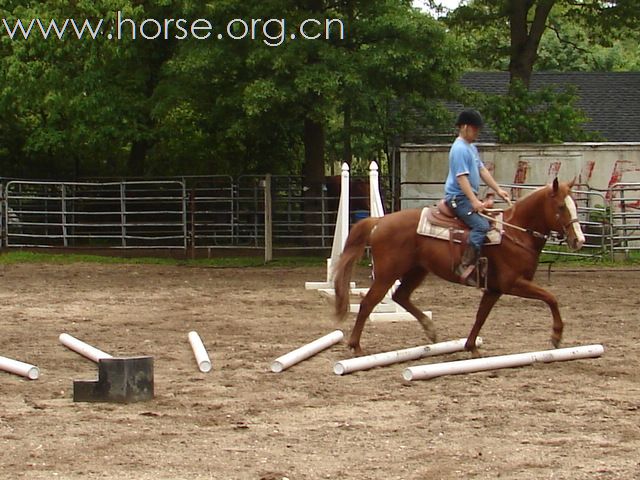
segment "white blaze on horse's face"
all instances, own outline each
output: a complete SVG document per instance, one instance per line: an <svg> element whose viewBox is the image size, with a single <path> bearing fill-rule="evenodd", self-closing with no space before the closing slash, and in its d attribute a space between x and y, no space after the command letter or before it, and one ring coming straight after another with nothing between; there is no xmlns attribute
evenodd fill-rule
<svg viewBox="0 0 640 480"><path fill-rule="evenodd" d="M585 237L582 231L578 218L576 205L571 196L567 195L564 202L570 214L571 219L570 232L567 232L567 238L569 247L574 250L577 250L581 249L585 242Z"/></svg>

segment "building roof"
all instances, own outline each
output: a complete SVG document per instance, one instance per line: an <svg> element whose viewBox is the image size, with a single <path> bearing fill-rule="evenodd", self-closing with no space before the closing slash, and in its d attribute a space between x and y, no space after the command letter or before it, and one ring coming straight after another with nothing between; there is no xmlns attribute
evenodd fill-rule
<svg viewBox="0 0 640 480"><path fill-rule="evenodd" d="M588 131L598 133L603 142L640 142L640 72L535 72L532 76L530 84L533 89L554 85L571 85L575 87L578 98L575 105L583 111L590 120L583 127ZM460 80L460 84L468 89L488 94L506 94L509 86L510 76L508 72L467 72ZM455 137L454 128L449 132L431 132L424 130L415 130L395 139L395 144L402 143L447 143ZM479 138L479 142L496 142L489 124ZM446 102L446 106L451 111L453 116L464 107L459 103Z"/></svg>
<svg viewBox="0 0 640 480"><path fill-rule="evenodd" d="M576 106L584 111L589 120L583 127L588 131L599 133L603 141L612 142L640 142L640 72L537 72L532 75L530 86L533 90L552 85L573 85L576 89L577 99ZM508 72L469 72L461 78L460 83L467 88L484 93L503 94L507 93L510 77Z"/></svg>

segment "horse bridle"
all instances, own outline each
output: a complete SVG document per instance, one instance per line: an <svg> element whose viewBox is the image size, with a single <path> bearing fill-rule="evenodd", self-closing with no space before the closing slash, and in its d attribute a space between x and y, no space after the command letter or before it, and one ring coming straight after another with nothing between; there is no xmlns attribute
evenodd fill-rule
<svg viewBox="0 0 640 480"><path fill-rule="evenodd" d="M538 232L532 229L526 228L516 225L507 222L485 214L481 212L478 212L481 216L491 221L496 222L514 229L528 234L536 238L546 241L549 237L549 235ZM561 226L562 230L558 238L560 240L564 239L567 235L568 230L570 226L576 223L579 223L579 219L577 218L572 218L565 224ZM560 220L560 213L556 213L556 220Z"/></svg>
<svg viewBox="0 0 640 480"><path fill-rule="evenodd" d="M567 234L569 227L574 224L577 223L579 224L579 219L577 218L573 218L570 220L564 225L562 225L562 233L561 231L562 236L558 237L562 240ZM558 221L560 216L560 215L559 213L555 215Z"/></svg>

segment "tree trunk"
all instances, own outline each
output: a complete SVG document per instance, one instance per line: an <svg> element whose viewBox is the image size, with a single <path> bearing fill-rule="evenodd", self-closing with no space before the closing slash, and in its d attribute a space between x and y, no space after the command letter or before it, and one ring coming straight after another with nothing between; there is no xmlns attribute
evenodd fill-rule
<svg viewBox="0 0 640 480"><path fill-rule="evenodd" d="M324 181L324 146L325 140L323 124L311 118L304 118L304 146L305 158L302 173L306 189L304 193L306 199L304 203L305 217L305 235L307 239L307 245L322 245L319 241L323 234L322 226L327 218L322 215L325 206L321 200Z"/></svg>
<svg viewBox="0 0 640 480"><path fill-rule="evenodd" d="M509 69L512 86L515 80L521 80L525 86L529 87L534 64L537 58L537 53L541 38L546 28L546 24L550 11L557 0L509 0L508 7L510 26L511 48ZM533 19L529 22L529 12L535 4L535 11Z"/></svg>
<svg viewBox="0 0 640 480"><path fill-rule="evenodd" d="M352 114L351 93L349 88L345 86L343 93L343 162L351 166L352 156L353 158L352 147ZM352 38L352 26L355 20L355 7L353 1L347 0L345 7L346 9L346 38L344 46L347 50L350 57L354 54L355 47Z"/></svg>
<svg viewBox="0 0 640 480"><path fill-rule="evenodd" d="M141 42L139 54L143 62L138 67L145 76L145 81L142 92L146 101L140 114L141 120L138 126L138 132L147 138L132 140L127 168L128 175L139 176L145 175L147 168L147 155L154 143L153 138L148 134L154 132L154 122L151 116L151 100L161 80L161 73L163 65L173 56L173 41L154 41L145 43Z"/></svg>
<svg viewBox="0 0 640 480"><path fill-rule="evenodd" d="M317 121L307 117L304 121L304 154L305 158L302 172L309 187L312 188L316 185L322 184L324 180L324 146L325 142L324 129L323 125Z"/></svg>
<svg viewBox="0 0 640 480"><path fill-rule="evenodd" d="M303 210L304 210L305 233L307 245L321 246L324 224L327 219L323 214L325 206L321 200L325 179L324 169L325 145L325 134L323 122L308 114L304 120L303 142L304 146L304 163L302 167L303 182L306 188L303 194L305 198ZM318 93L310 91L306 96L305 101L309 112L313 112L323 100ZM324 0L307 0L304 3L308 11L322 15ZM306 64L311 65L318 63L320 59L317 49L311 48L307 55Z"/></svg>
<svg viewBox="0 0 640 480"><path fill-rule="evenodd" d="M352 133L352 113L351 106L348 99L345 99L343 118L343 163L347 163L350 167L353 156L351 139Z"/></svg>
<svg viewBox="0 0 640 480"><path fill-rule="evenodd" d="M128 175L136 177L141 177L145 175L145 162L149 146L147 141L143 140L137 140L132 142L128 164Z"/></svg>

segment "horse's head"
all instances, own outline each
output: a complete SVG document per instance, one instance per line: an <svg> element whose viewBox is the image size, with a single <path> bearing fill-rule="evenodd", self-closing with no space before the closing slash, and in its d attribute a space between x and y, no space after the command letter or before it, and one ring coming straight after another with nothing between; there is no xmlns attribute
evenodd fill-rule
<svg viewBox="0 0 640 480"><path fill-rule="evenodd" d="M545 211L547 222L551 229L566 237L568 246L573 250L579 250L585 242L585 237L582 231L578 218L576 205L571 195L571 190L575 182L575 179L570 182L559 183L557 177L550 186L549 195L550 200Z"/></svg>

